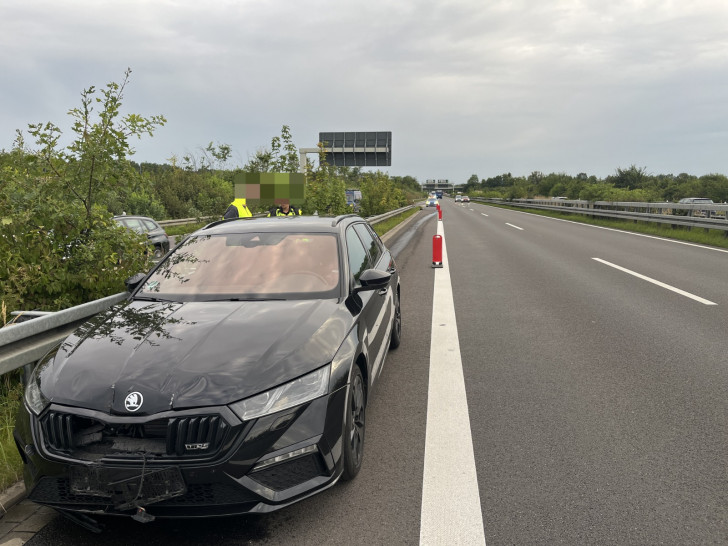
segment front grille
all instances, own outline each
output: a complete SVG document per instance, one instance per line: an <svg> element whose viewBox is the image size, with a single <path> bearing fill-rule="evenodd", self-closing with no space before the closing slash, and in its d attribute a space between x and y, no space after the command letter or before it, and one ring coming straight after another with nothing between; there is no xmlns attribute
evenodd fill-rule
<svg viewBox="0 0 728 546"><path fill-rule="evenodd" d="M293 487L311 479L325 474L325 469L318 453L314 453L297 458L290 461L278 464L249 474L249 477L268 488L277 491L281 491Z"/></svg>
<svg viewBox="0 0 728 546"><path fill-rule="evenodd" d="M61 451L69 450L74 447L72 421L72 415L55 412L49 412L42 421L42 426L43 432L47 445L53 449Z"/></svg>
<svg viewBox="0 0 728 546"><path fill-rule="evenodd" d="M101 420L50 410L40 421L44 444L49 451L62 455L68 455L81 460L95 461L108 456L126 459L137 459L141 456L153 458L200 457L205 458L215 455L223 445L230 427L220 415L203 415L166 418L145 422L135 420L119 423L108 423Z"/></svg>
<svg viewBox="0 0 728 546"><path fill-rule="evenodd" d="M227 426L224 420L216 416L201 416L169 419L166 438L166 453L181 456L186 454L205 453L212 451L222 444Z"/></svg>

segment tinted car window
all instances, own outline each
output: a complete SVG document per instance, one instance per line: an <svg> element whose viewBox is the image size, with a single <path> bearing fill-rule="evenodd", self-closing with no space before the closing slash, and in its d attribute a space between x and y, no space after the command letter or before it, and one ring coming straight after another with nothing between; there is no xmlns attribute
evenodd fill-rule
<svg viewBox="0 0 728 546"><path fill-rule="evenodd" d="M122 220L122 223L131 229L140 234L146 231L140 219L136 218L127 218Z"/></svg>
<svg viewBox="0 0 728 546"><path fill-rule="evenodd" d="M371 260L372 267L375 267L378 262L381 255L381 249L378 242L373 235L367 226L363 224L356 224L354 227L364 245L368 248L369 255Z"/></svg>
<svg viewBox="0 0 728 546"><path fill-rule="evenodd" d="M352 227L346 230L346 236L348 256L348 260L350 272L356 282L358 282L360 276L363 271L369 267L368 256L366 251L359 237Z"/></svg>
<svg viewBox="0 0 728 546"><path fill-rule="evenodd" d="M192 300L267 298L295 299L337 297L339 293L339 258L337 240L334 234L284 233L262 233L250 232L239 234L201 235L190 238L176 249L149 278L137 295L181 301Z"/></svg>

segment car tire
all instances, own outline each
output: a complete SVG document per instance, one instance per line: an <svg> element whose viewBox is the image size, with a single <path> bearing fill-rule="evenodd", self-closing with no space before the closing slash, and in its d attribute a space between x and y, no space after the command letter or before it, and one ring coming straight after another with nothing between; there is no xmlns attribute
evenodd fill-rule
<svg viewBox="0 0 728 546"><path fill-rule="evenodd" d="M343 441L343 471L341 479L345 481L352 480L360 472L363 456L365 429L366 396L362 374L358 366L354 364L347 400L346 418Z"/></svg>
<svg viewBox="0 0 728 546"><path fill-rule="evenodd" d="M162 248L160 247L155 247L153 253L153 258L156 259L160 259L164 254L164 252Z"/></svg>
<svg viewBox="0 0 728 546"><path fill-rule="evenodd" d="M395 294L395 302L394 317L390 341L390 349L395 349L400 346L401 340L401 316L400 295L398 289Z"/></svg>

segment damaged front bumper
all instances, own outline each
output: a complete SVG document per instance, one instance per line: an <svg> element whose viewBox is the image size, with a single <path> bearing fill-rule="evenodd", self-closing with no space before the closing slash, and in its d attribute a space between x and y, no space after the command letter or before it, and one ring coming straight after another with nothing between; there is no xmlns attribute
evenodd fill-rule
<svg viewBox="0 0 728 546"><path fill-rule="evenodd" d="M197 517L269 512L302 499L334 485L342 471L342 435L346 388L342 388L309 403L244 423L226 407L160 413L152 416L114 416L92 411L52 405L37 418L22 407L15 431L15 440L24 463L24 477L29 498L35 502L55 508L64 513L91 513L135 516L144 520L160 517Z"/></svg>

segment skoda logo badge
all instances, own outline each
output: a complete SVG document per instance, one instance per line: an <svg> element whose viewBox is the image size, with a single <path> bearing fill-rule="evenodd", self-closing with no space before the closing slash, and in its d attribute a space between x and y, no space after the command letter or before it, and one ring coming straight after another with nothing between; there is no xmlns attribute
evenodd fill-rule
<svg viewBox="0 0 728 546"><path fill-rule="evenodd" d="M142 406L143 400L143 395L139 392L132 392L126 396L124 403L125 407L128 411L133 412L137 411Z"/></svg>

